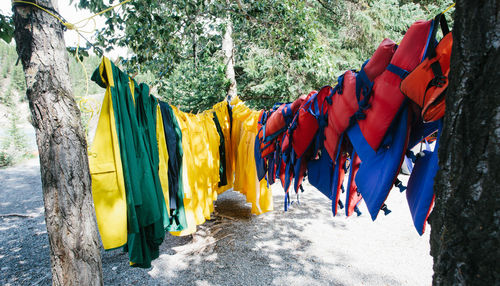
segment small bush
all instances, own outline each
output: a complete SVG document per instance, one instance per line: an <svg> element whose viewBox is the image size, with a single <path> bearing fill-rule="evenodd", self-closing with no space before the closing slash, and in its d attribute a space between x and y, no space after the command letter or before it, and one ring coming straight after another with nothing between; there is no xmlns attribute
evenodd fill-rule
<svg viewBox="0 0 500 286"><path fill-rule="evenodd" d="M13 157L8 151L4 150L0 150L0 167L4 167L13 165L14 161L14 159Z"/></svg>

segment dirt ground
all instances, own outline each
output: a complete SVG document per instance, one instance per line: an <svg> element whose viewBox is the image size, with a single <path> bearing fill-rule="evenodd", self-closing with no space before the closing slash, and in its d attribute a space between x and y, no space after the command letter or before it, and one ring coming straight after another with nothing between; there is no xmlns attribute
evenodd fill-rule
<svg viewBox="0 0 500 286"><path fill-rule="evenodd" d="M405 196L395 189L388 198L387 205L393 212L386 217L381 213L376 221L372 222L365 207L361 206L362 216L346 218L343 212L338 217L332 217L330 201L307 183L299 204L294 203L287 213L283 211L283 191L276 183L273 187L275 211L258 216L252 215L243 195L230 191L220 195L216 203L213 219L198 227L198 232L191 236L177 237L167 235L161 247L160 256L149 270L129 267L126 253L120 250L102 251L104 283L108 285L432 285L432 258L429 254L429 225L426 233L421 238L413 227ZM49 248L43 213L43 203L38 160L34 159L17 166L0 170L0 285L51 285ZM404 176L399 176L404 182L408 179Z"/></svg>

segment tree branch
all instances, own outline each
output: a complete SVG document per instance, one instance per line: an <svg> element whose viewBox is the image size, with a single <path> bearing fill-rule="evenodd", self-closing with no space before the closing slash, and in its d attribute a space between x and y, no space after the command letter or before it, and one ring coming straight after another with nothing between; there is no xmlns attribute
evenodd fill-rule
<svg viewBox="0 0 500 286"><path fill-rule="evenodd" d="M335 11L325 3L321 0L317 0L318 3L320 3L320 5L324 8L337 16L339 14Z"/></svg>

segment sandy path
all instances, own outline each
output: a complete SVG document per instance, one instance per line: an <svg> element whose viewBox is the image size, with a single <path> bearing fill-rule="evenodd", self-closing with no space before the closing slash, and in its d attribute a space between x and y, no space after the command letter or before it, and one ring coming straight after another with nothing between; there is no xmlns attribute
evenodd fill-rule
<svg viewBox="0 0 500 286"><path fill-rule="evenodd" d="M127 284L142 285L295 285L430 285L432 277L432 259L429 254L428 231L422 238L414 230L404 195L394 189L387 202L392 214L380 217L373 223L363 205L363 216L347 218L343 215L333 218L330 209L330 202L320 193L309 186L301 197L300 206L294 204L288 212L282 211L283 197L281 188L275 184L273 191L276 211L259 216L253 216L242 195L231 191L222 194L216 203L216 214L212 220L199 227L196 235L180 238L167 235L162 245L160 258L154 261L152 269L137 269L128 266L127 255L119 250L111 251L102 251L104 279L107 285ZM0 170L0 214L14 213L27 215L31 217L0 217L0 285L49 285L51 281L48 243L43 215L43 206L38 161L32 160L15 167Z"/></svg>

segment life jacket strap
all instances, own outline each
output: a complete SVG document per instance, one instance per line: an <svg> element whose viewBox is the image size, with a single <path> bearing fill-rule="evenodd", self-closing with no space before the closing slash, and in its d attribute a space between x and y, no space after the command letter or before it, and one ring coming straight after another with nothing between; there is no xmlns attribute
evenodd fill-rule
<svg viewBox="0 0 500 286"><path fill-rule="evenodd" d="M304 189L302 185L299 186L299 187L302 193L304 192Z"/></svg>
<svg viewBox="0 0 500 286"><path fill-rule="evenodd" d="M344 208L344 206L341 200L339 200L338 203L339 208L342 209Z"/></svg>
<svg viewBox="0 0 500 286"><path fill-rule="evenodd" d="M411 73L406 70L392 64L389 64L386 69L391 72L399 76L402 80L406 78L409 74L409 73Z"/></svg>
<svg viewBox="0 0 500 286"><path fill-rule="evenodd" d="M355 213L356 211L357 216L359 216L363 213L359 210L358 206L355 206L354 209Z"/></svg>

